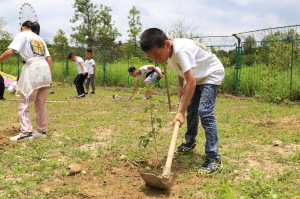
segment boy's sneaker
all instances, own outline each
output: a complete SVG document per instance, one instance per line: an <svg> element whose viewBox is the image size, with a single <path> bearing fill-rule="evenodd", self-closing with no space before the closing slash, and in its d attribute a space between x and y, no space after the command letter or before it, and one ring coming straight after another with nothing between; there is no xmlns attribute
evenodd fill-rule
<svg viewBox="0 0 300 199"><path fill-rule="evenodd" d="M154 97L152 97L152 96L148 96L149 99Z"/></svg>
<svg viewBox="0 0 300 199"><path fill-rule="evenodd" d="M197 151L197 147L195 143L190 144L188 143L182 143L176 150L174 153L174 154L185 153L193 152Z"/></svg>
<svg viewBox="0 0 300 199"><path fill-rule="evenodd" d="M83 92L82 94L75 96L78 98L85 97L85 94Z"/></svg>
<svg viewBox="0 0 300 199"><path fill-rule="evenodd" d="M10 138L10 141L17 141L27 139L31 139L32 137L32 133L26 133L28 134L22 133L20 133L20 134Z"/></svg>
<svg viewBox="0 0 300 199"><path fill-rule="evenodd" d="M87 92L83 93L86 95L89 93Z"/></svg>
<svg viewBox="0 0 300 199"><path fill-rule="evenodd" d="M4 97L0 97L0 101L5 101L6 99Z"/></svg>
<svg viewBox="0 0 300 199"><path fill-rule="evenodd" d="M146 100L148 98L144 97L143 96L142 100Z"/></svg>
<svg viewBox="0 0 300 199"><path fill-rule="evenodd" d="M46 138L47 136L46 132L40 133L37 131L35 131L32 135L32 139L35 139Z"/></svg>
<svg viewBox="0 0 300 199"><path fill-rule="evenodd" d="M223 166L220 158L219 160L217 159L209 159L207 158L200 169L198 170L196 175L198 176L202 176L204 177L209 176L215 174L215 172Z"/></svg>
<svg viewBox="0 0 300 199"><path fill-rule="evenodd" d="M89 94L95 94L95 92L93 91Z"/></svg>

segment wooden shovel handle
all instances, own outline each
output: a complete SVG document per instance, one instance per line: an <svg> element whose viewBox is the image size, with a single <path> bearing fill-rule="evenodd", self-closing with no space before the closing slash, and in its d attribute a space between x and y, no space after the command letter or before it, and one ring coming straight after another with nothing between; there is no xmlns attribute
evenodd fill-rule
<svg viewBox="0 0 300 199"><path fill-rule="evenodd" d="M167 159L163 172L162 176L162 180L165 182L169 181L171 172L171 167L173 158L176 145L176 142L178 134L180 123L179 121L176 121L172 137L169 150ZM184 96L182 94L179 105L179 109L180 109L183 101Z"/></svg>

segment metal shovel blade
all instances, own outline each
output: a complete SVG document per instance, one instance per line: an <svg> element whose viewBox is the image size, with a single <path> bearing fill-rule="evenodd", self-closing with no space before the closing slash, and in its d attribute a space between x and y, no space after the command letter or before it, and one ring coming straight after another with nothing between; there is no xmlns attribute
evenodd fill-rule
<svg viewBox="0 0 300 199"><path fill-rule="evenodd" d="M164 183L162 180L162 178L155 176L157 175L146 173L141 173L140 171L140 174L143 179L146 183L147 185L160 189L167 189L169 188L168 184Z"/></svg>

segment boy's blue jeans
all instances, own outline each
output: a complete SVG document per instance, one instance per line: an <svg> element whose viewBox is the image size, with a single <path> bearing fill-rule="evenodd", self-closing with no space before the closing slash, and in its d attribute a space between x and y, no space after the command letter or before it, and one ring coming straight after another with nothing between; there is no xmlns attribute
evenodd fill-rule
<svg viewBox="0 0 300 199"><path fill-rule="evenodd" d="M196 143L196 137L198 132L199 120L199 115L200 117L202 126L205 131L206 140L205 151L207 158L219 159L221 155L218 155L218 141L217 127L215 118L214 114L215 102L219 86L220 85L205 84L201 85L196 85L196 87L192 98L188 106L187 111L187 131L185 137L186 143Z"/></svg>

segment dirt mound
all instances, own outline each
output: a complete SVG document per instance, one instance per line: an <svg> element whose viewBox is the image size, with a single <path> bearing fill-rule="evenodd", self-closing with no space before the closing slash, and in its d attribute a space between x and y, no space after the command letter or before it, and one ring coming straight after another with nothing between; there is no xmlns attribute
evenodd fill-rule
<svg viewBox="0 0 300 199"><path fill-rule="evenodd" d="M19 134L20 132L20 127L12 127L11 129L7 129L1 132L0 133L0 150L3 149L8 146L12 146L16 144L16 142L13 142L9 141L9 137L10 138L14 136Z"/></svg>

